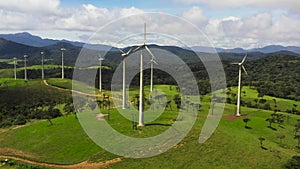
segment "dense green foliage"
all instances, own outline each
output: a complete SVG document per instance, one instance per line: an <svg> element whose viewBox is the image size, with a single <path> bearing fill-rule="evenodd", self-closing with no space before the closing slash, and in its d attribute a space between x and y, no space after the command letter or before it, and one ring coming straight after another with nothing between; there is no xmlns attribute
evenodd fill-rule
<svg viewBox="0 0 300 169"><path fill-rule="evenodd" d="M9 80L7 81L2 81L0 89L1 96L0 99L0 108L1 106L0 115L0 126L3 127L9 126L15 124L25 124L27 120L34 119L49 119L61 116L61 112L54 107L58 104L67 103L71 102L71 97L70 92L64 91L60 91L42 84L42 81L38 80L30 81L19 81Z"/></svg>

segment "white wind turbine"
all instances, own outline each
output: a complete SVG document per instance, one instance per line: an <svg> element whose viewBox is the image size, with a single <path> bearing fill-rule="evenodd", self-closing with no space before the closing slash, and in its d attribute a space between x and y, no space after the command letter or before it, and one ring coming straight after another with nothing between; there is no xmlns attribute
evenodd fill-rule
<svg viewBox="0 0 300 169"><path fill-rule="evenodd" d="M24 80L27 81L28 80L27 77L27 59L28 55L24 55Z"/></svg>
<svg viewBox="0 0 300 169"><path fill-rule="evenodd" d="M153 64L154 62L157 66L158 64L155 57L153 56L155 55L152 55L152 59L150 61L150 92L154 91L153 90Z"/></svg>
<svg viewBox="0 0 300 169"><path fill-rule="evenodd" d="M17 62L16 61L16 57L12 58L14 59L14 79L16 80L17 79L16 72L16 66Z"/></svg>
<svg viewBox="0 0 300 169"><path fill-rule="evenodd" d="M62 65L62 67L61 65L62 69L62 79L64 79L64 51L67 49L64 48L59 49L61 50L61 54L62 62L61 61Z"/></svg>
<svg viewBox="0 0 300 169"><path fill-rule="evenodd" d="M144 92L143 75L143 50L141 50L140 59L140 88L139 105L139 122L138 126L144 126ZM139 46L135 49L132 51L134 52L141 49L146 49L146 51L153 57L151 58L155 58L155 57L147 46L146 43L146 23L144 23L144 42L143 44Z"/></svg>
<svg viewBox="0 0 300 169"><path fill-rule="evenodd" d="M102 61L104 60L104 56L103 58L99 53L98 58L100 67L99 65L99 90L101 93L102 89Z"/></svg>
<svg viewBox="0 0 300 169"><path fill-rule="evenodd" d="M240 116L241 115L240 112L240 106L241 90L241 80L242 68L243 70L246 74L247 76L248 74L243 64L244 64L245 61L247 57L247 53L242 60L241 62L237 63L232 63L230 64L235 64L239 66L238 84L238 89L237 104L237 109L236 116Z"/></svg>
<svg viewBox="0 0 300 169"><path fill-rule="evenodd" d="M125 83L126 75L126 64L125 60L128 55L129 55L132 50L132 47L129 51L125 52L121 49L118 50L121 52L121 56L123 57L122 64L123 62L123 83L122 81L123 85L123 94L122 105L122 109L126 109L127 105L126 104L126 81Z"/></svg>

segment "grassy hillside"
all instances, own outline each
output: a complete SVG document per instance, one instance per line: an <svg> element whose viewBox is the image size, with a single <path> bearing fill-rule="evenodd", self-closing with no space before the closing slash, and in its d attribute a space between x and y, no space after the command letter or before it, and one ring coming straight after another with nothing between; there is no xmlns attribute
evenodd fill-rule
<svg viewBox="0 0 300 169"><path fill-rule="evenodd" d="M255 89L248 86L244 86L242 89L242 95L241 93L242 100L242 104L245 106L263 109L285 112L289 112L294 109L298 110L299 109L297 105L300 105L299 101L290 100L288 99L278 98L271 96L265 95L261 97L259 97L259 93ZM228 95L228 99L229 99L231 103L236 103L236 101L237 87L231 87L228 91L227 89Z"/></svg>
<svg viewBox="0 0 300 169"><path fill-rule="evenodd" d="M235 111L235 105L231 104L227 104L225 110L224 115L215 133L203 144L198 143L199 135L209 107L209 96L203 98L200 111L196 122L189 134L176 146L165 153L151 158L139 159L122 158L122 161L111 166L111 168L244 168L282 168L292 156L299 155L299 150L297 147L297 141L294 137L294 126L299 118L299 115L280 113L288 116L281 125L273 123L273 129L268 127L269 123L265 119L270 117L273 111L264 110L253 108L242 107L241 112L245 115L240 118L232 118L232 115ZM84 133L74 115L69 116L57 118L53 120L54 125L50 125L48 121L37 121L20 128L4 130L0 133L0 145L1 149L8 149L18 150L28 154L25 158L41 161L64 164L70 164L79 162L88 159L92 161L103 161L117 157L96 146ZM127 135L137 137L147 137L164 130L167 126L148 125L137 130L132 130L130 121L125 119L114 109L112 109L109 123L117 130ZM163 124L170 123L169 119L177 116L169 109L159 117L158 121ZM251 89L246 87L242 89L247 92L242 97L246 100L252 100L258 94ZM166 85L156 85L157 88L163 91L168 95L172 95L176 94L175 90L170 90L170 87ZM295 101L289 101L289 100L276 98L283 110ZM247 118L251 120L246 128L242 118ZM258 138L262 137L266 139L261 147ZM285 138L281 140L277 136L281 134L285 135ZM266 100L272 100L273 98L265 96ZM171 104L175 107L173 100ZM104 109L104 113L108 111Z"/></svg>
<svg viewBox="0 0 300 169"><path fill-rule="evenodd" d="M63 104L71 102L71 93L68 91L58 90L52 87L47 86L43 84L42 80L31 80L27 81L21 80L14 80L5 78L0 80L0 91L1 95L0 100L0 108L1 106L0 115L0 127L7 127L16 124L24 124L31 119L38 119L54 117L60 116L61 112L56 110L55 106L59 104Z"/></svg>

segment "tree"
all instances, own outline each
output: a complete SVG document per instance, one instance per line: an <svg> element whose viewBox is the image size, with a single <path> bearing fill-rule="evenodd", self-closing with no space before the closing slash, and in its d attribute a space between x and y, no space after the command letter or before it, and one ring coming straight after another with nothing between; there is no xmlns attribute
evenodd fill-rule
<svg viewBox="0 0 300 169"><path fill-rule="evenodd" d="M285 166L286 169L296 169L300 168L300 156L293 156L292 158Z"/></svg>
<svg viewBox="0 0 300 169"><path fill-rule="evenodd" d="M170 108L171 112L172 110L171 101L172 100L168 101L167 100L166 107Z"/></svg>
<svg viewBox="0 0 300 169"><path fill-rule="evenodd" d="M272 128L272 123L275 123L275 120L272 116L272 118L267 118L266 121L269 122L269 127Z"/></svg>
<svg viewBox="0 0 300 169"><path fill-rule="evenodd" d="M16 117L16 118L14 122L15 125L24 125L26 122L26 120L24 116L20 114Z"/></svg>
<svg viewBox="0 0 300 169"><path fill-rule="evenodd" d="M295 134L294 139L297 139L298 143L297 147L300 148L300 135L296 135Z"/></svg>
<svg viewBox="0 0 300 169"><path fill-rule="evenodd" d="M250 118L244 118L243 121L245 124L245 128L249 127L247 125L247 123L252 120L248 119Z"/></svg>
<svg viewBox="0 0 300 169"><path fill-rule="evenodd" d="M282 140L286 137L285 136L284 134L278 134L277 137L278 138L280 139L280 144L282 144Z"/></svg>
<svg viewBox="0 0 300 169"><path fill-rule="evenodd" d="M181 98L179 94L176 94L173 99L178 109L180 108L181 102Z"/></svg>
<svg viewBox="0 0 300 169"><path fill-rule="evenodd" d="M294 135L298 135L298 133L300 129L300 121L298 118L296 125L295 123Z"/></svg>
<svg viewBox="0 0 300 169"><path fill-rule="evenodd" d="M265 141L265 138L261 137L258 138L260 142L260 145L263 149L263 141Z"/></svg>
<svg viewBox="0 0 300 169"><path fill-rule="evenodd" d="M69 103L64 106L63 111L67 114L71 114L75 113L74 105Z"/></svg>

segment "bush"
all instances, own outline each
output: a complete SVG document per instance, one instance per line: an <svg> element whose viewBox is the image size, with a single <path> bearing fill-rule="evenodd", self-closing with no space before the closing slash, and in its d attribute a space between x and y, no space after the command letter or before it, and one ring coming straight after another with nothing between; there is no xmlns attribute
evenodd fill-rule
<svg viewBox="0 0 300 169"><path fill-rule="evenodd" d="M289 160L289 161L285 166L286 169L300 169L300 156L293 156L291 160Z"/></svg>
<svg viewBox="0 0 300 169"><path fill-rule="evenodd" d="M15 120L13 124L16 125L22 125L26 124L26 118L22 115L18 115Z"/></svg>

